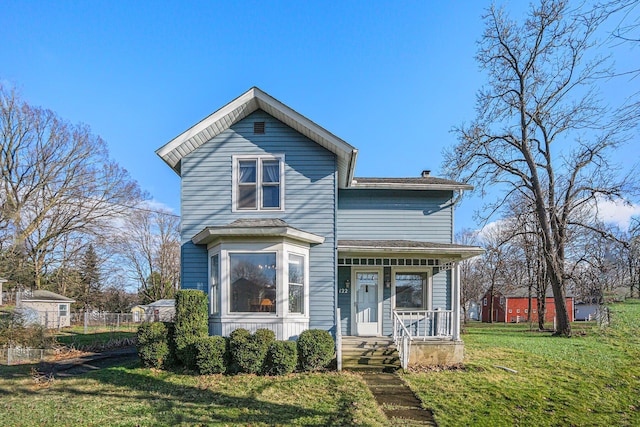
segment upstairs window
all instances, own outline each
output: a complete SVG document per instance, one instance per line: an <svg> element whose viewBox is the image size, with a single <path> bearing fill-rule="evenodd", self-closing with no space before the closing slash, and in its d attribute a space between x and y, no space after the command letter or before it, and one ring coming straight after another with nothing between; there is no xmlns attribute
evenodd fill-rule
<svg viewBox="0 0 640 427"><path fill-rule="evenodd" d="M283 168L283 156L265 156L248 157L240 156L234 157L234 210L239 211L283 210L284 179Z"/></svg>

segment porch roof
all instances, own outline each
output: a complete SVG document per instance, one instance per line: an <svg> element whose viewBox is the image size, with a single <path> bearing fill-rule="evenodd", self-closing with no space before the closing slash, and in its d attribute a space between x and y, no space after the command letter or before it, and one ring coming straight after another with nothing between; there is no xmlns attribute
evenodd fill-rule
<svg viewBox="0 0 640 427"><path fill-rule="evenodd" d="M226 238L259 238L264 237L268 238L275 237L287 238L293 240L309 244L319 244L324 242L324 237L292 227L284 221L280 219L241 219L223 226L211 226L207 227L193 237L192 242L197 245L204 244L208 244Z"/></svg>
<svg viewBox="0 0 640 427"><path fill-rule="evenodd" d="M375 254L379 255L391 253L395 255L408 255L412 256L421 255L427 255L433 257L441 257L453 260L461 260L484 254L484 249L480 247L454 244L427 242L407 240L338 240L338 251L343 253L364 254Z"/></svg>

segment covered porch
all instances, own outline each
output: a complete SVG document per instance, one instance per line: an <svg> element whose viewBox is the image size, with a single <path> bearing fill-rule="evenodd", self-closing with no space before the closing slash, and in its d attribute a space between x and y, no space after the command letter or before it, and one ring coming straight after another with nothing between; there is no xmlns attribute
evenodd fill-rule
<svg viewBox="0 0 640 427"><path fill-rule="evenodd" d="M366 347L367 338L378 338L378 343L385 339L392 342L401 366L405 368L410 365L448 365L458 363L462 360L463 344L460 338L460 278L459 261L483 253L480 247L402 240L340 240L338 244L338 303L336 332L339 366L342 358L342 337L360 337L356 340L348 339L344 342L359 342L361 347ZM365 355L357 360L366 365L373 360Z"/></svg>

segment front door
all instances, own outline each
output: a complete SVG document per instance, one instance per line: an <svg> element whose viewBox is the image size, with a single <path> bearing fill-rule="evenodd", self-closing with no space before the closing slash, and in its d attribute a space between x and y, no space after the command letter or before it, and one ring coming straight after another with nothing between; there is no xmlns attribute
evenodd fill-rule
<svg viewBox="0 0 640 427"><path fill-rule="evenodd" d="M379 309L379 286L381 273L375 271L361 271L355 273L355 300L354 305L355 317L355 326L356 335L363 336L376 336L380 334L379 325L379 320L380 316Z"/></svg>

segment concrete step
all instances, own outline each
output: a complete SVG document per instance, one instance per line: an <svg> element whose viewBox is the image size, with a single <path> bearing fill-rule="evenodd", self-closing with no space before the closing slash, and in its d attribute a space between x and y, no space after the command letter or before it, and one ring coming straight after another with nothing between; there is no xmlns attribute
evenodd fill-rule
<svg viewBox="0 0 640 427"><path fill-rule="evenodd" d="M342 363L343 369L350 370L375 371L393 371L400 368L400 363L398 354L393 340L386 337L343 337L342 342Z"/></svg>

